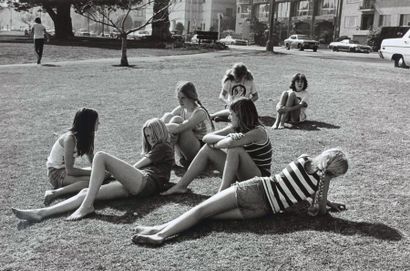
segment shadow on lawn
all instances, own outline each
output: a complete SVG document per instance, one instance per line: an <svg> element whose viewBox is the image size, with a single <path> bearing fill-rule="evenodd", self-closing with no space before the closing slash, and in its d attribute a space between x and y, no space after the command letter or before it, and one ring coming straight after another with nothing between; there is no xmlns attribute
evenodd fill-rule
<svg viewBox="0 0 410 271"><path fill-rule="evenodd" d="M263 218L246 220L246 222L239 220L235 220L229 221L225 220L209 220L196 226L180 236L171 240L167 243L178 243L187 240L201 238L213 232L228 232L237 233L248 232L265 235L270 234L272 235L289 233L301 231L308 231L331 232L347 236L360 235L360 236L371 237L381 240L392 241L399 241L403 239L403 235L400 231L382 223L357 222L335 217L329 214L325 216L315 217L311 217L307 215L307 204L302 208L293 208L287 213L274 215Z"/></svg>
<svg viewBox="0 0 410 271"><path fill-rule="evenodd" d="M50 64L41 64L41 66L46 67L62 67L60 65Z"/></svg>
<svg viewBox="0 0 410 271"><path fill-rule="evenodd" d="M339 126L328 123L317 121L311 120L307 120L301 123L295 124L294 124L292 128L289 128L289 127L285 125L286 128L293 129L305 130L309 131L322 130L319 128L332 129L338 129L341 127ZM263 125L269 127L273 125L276 119L272 117L268 116L260 116L259 118Z"/></svg>

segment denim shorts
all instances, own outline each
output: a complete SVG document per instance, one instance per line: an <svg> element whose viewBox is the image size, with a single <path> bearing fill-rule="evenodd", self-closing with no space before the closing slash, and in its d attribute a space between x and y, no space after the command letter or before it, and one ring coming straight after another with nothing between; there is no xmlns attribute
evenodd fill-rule
<svg viewBox="0 0 410 271"><path fill-rule="evenodd" d="M262 217L273 213L270 206L262 183L260 177L256 177L249 180L242 182L234 184L236 188L236 193L237 205L244 219L249 218L253 218Z"/></svg>

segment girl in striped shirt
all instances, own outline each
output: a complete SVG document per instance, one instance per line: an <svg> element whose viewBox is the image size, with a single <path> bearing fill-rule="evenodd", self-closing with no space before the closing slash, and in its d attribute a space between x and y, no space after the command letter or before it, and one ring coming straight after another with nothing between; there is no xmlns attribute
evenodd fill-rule
<svg viewBox="0 0 410 271"><path fill-rule="evenodd" d="M244 219L260 217L275 213L281 212L298 202L313 198L313 202L308 209L308 214L313 216L326 214L329 207L337 212L345 209L345 205L331 202L327 198L330 180L335 177L345 174L348 168L348 162L344 153L340 149L334 148L325 151L313 158L306 155L300 156L296 161L292 162L278 174L271 177L256 177L247 181L236 184L216 194L170 222L164 224L151 227L140 226L136 228L137 233L132 239L134 243L160 245L168 238L177 234L193 226L206 218L229 219Z"/></svg>
<svg viewBox="0 0 410 271"><path fill-rule="evenodd" d="M220 130L207 134L203 138L204 145L193 160L187 171L177 184L161 195L166 195L187 192L187 186L201 173L207 168L210 162L216 167L218 171L223 172L222 181L219 192L227 188L236 181L243 181L256 176L270 176L272 153L271 143L264 127L260 124L257 111L253 101L247 98L239 98L230 105L230 112L231 124Z"/></svg>

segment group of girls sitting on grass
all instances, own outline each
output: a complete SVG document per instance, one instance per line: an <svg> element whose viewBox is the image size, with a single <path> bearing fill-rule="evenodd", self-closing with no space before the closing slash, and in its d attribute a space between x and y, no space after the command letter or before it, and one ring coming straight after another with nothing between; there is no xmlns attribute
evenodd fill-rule
<svg viewBox="0 0 410 271"><path fill-rule="evenodd" d="M40 221L51 216L75 210L67 219L78 220L94 212L93 201L123 198L131 196L146 197L162 194L167 195L187 192L187 187L210 163L223 173L218 193L193 208L172 221L153 227L137 226L137 234L131 239L136 243L160 244L170 237L191 227L206 218L231 219L244 219L260 217L285 211L289 207L299 202L312 198L312 204L308 211L310 215L326 214L328 207L337 211L344 209L344 205L326 201L331 178L344 174L349 169L345 154L340 149L329 149L314 158L303 154L278 174L271 176L272 146L264 126L259 122L259 118L255 105L251 99L244 97L237 98L229 103L229 114L231 122L228 126L217 131L210 132L210 116L199 100L197 91L191 82L179 82L176 87L177 97L180 105L171 112L166 114L160 119L156 118L148 120L142 127L142 158L133 165L105 152L98 152L94 155L94 135L98 128L99 120L97 112L91 109L82 109L76 113L72 128L58 139L54 145L47 162L49 178L55 189L46 192L45 200L47 204L57 197L69 193L81 191L76 195L54 205L36 209L11 209L18 218L30 221ZM176 185L167 190L174 161L174 149L178 151L189 168ZM75 156L87 155L92 165L91 170L74 167ZM105 184L103 183L109 177L116 180Z"/></svg>

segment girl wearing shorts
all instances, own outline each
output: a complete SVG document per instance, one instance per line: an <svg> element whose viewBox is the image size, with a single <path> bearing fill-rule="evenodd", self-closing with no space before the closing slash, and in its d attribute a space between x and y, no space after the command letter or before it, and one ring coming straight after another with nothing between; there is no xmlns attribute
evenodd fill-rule
<svg viewBox="0 0 410 271"><path fill-rule="evenodd" d="M93 204L95 200L108 200L128 197L132 196L147 197L156 195L165 190L165 188L169 181L171 168L174 162L173 155L173 150L169 143L169 138L167 130L164 123L158 119L151 119L145 123L142 130L143 136L143 156L136 164L132 165L109 154L104 152L98 152L95 156L92 166L92 170L89 187L80 191L78 194L53 206L37 209L24 210L12 208L12 210L18 218L36 222L54 215L63 213L77 209L67 220L78 220L94 212ZM102 185L105 175L107 169L117 181Z"/></svg>
<svg viewBox="0 0 410 271"><path fill-rule="evenodd" d="M327 206L337 211L345 209L345 205L331 202L327 200L330 179L344 174L348 168L347 158L341 150L334 148L325 151L313 158L307 155L300 156L296 161L292 162L280 173L271 177L256 177L247 181L236 184L227 189L221 191L175 219L165 224L149 227L140 226L136 228L138 233L132 238L133 242L139 244L145 244L160 245L172 236L176 235L190 228L206 218L227 219L247 219L260 217L284 211L289 207L297 203L313 197L313 202L308 210L308 214L313 216L327 214Z"/></svg>

